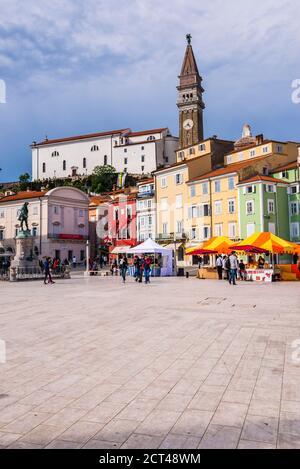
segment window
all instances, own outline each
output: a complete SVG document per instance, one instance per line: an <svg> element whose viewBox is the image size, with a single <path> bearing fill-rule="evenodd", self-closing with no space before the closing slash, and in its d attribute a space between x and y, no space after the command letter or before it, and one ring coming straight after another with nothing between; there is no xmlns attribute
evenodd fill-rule
<svg viewBox="0 0 300 469"><path fill-rule="evenodd" d="M215 181L215 191L216 193L220 193L221 191L221 182L222 181L219 180Z"/></svg>
<svg viewBox="0 0 300 469"><path fill-rule="evenodd" d="M190 148L189 151L189 155L191 155L195 154L195 149L194 148Z"/></svg>
<svg viewBox="0 0 300 469"><path fill-rule="evenodd" d="M255 186L249 186L245 187L245 194L251 194L256 192Z"/></svg>
<svg viewBox="0 0 300 469"><path fill-rule="evenodd" d="M208 193L208 182L204 182L202 185L202 193L203 195L207 195Z"/></svg>
<svg viewBox="0 0 300 469"><path fill-rule="evenodd" d="M274 214L275 212L275 205L274 200L268 200L267 204L268 206L268 213L270 214Z"/></svg>
<svg viewBox="0 0 300 469"><path fill-rule="evenodd" d="M297 223L291 223L291 237L294 238L299 238L300 236L299 225L298 221Z"/></svg>
<svg viewBox="0 0 300 469"><path fill-rule="evenodd" d="M167 179L166 177L162 177L161 180L161 188L166 188L167 186Z"/></svg>
<svg viewBox="0 0 300 469"><path fill-rule="evenodd" d="M283 146L281 145L277 145L277 153L283 153Z"/></svg>
<svg viewBox="0 0 300 469"><path fill-rule="evenodd" d="M183 183L183 175L181 174L176 174L175 179L176 186L177 185L179 185Z"/></svg>
<svg viewBox="0 0 300 469"><path fill-rule="evenodd" d="M269 174L269 169L266 167L264 167L263 170L263 175L268 176Z"/></svg>
<svg viewBox="0 0 300 469"><path fill-rule="evenodd" d="M222 201L216 201L215 204L215 215L221 215L222 213Z"/></svg>
<svg viewBox="0 0 300 469"><path fill-rule="evenodd" d="M4 234L4 230L2 228L0 231L0 240L4 240L5 238Z"/></svg>
<svg viewBox="0 0 300 469"><path fill-rule="evenodd" d="M231 164L232 162L232 156L227 156L227 164Z"/></svg>
<svg viewBox="0 0 300 469"><path fill-rule="evenodd" d="M141 166L141 171L144 172L145 168L144 166Z"/></svg>
<svg viewBox="0 0 300 469"><path fill-rule="evenodd" d="M291 186L291 194L297 194L298 192L298 187L297 186L293 186L292 188Z"/></svg>
<svg viewBox="0 0 300 469"><path fill-rule="evenodd" d="M119 211L116 207L114 210L114 220L118 220L119 218Z"/></svg>
<svg viewBox="0 0 300 469"><path fill-rule="evenodd" d="M124 173L127 173L127 167L124 168Z"/></svg>
<svg viewBox="0 0 300 469"><path fill-rule="evenodd" d="M218 236L222 236L223 228L222 224L216 224L215 227L215 236L220 237Z"/></svg>
<svg viewBox="0 0 300 469"><path fill-rule="evenodd" d="M195 206L190 207L189 210L189 219L193 219L198 218L199 214L199 212L198 207L194 205Z"/></svg>
<svg viewBox="0 0 300 469"><path fill-rule="evenodd" d="M142 155L141 158L141 162L144 163L145 161L145 155Z"/></svg>
<svg viewBox="0 0 300 469"><path fill-rule="evenodd" d="M39 206L34 206L33 209L33 215L36 215L34 216L38 215L38 210L39 212L38 207Z"/></svg>
<svg viewBox="0 0 300 469"><path fill-rule="evenodd" d="M79 212L79 216L80 218L84 217L84 210L80 209Z"/></svg>
<svg viewBox="0 0 300 469"><path fill-rule="evenodd" d="M194 185L193 184L190 188L190 197L195 197L196 195L196 186Z"/></svg>
<svg viewBox="0 0 300 469"><path fill-rule="evenodd" d="M43 163L42 166L42 172L45 173L46 171L46 163Z"/></svg>
<svg viewBox="0 0 300 469"><path fill-rule="evenodd" d="M197 237L197 230L194 226L191 230L190 234L190 238L193 240L195 240Z"/></svg>
<svg viewBox="0 0 300 469"><path fill-rule="evenodd" d="M273 234L276 235L276 227L275 223L269 223L268 226L268 231Z"/></svg>
<svg viewBox="0 0 300 469"><path fill-rule="evenodd" d="M152 215L148 216L148 226L152 226L152 216L150 216Z"/></svg>
<svg viewBox="0 0 300 469"><path fill-rule="evenodd" d="M201 152L206 150L206 145L204 144L200 144L199 147L199 151L201 151Z"/></svg>
<svg viewBox="0 0 300 469"><path fill-rule="evenodd" d="M37 237L38 232L37 227L33 227L32 230L32 235L33 237Z"/></svg>
<svg viewBox="0 0 300 469"><path fill-rule="evenodd" d="M168 223L163 223L162 227L163 229L163 233L164 235L168 234Z"/></svg>
<svg viewBox="0 0 300 469"><path fill-rule="evenodd" d="M246 211L247 215L251 215L254 214L254 201L247 201L246 204Z"/></svg>
<svg viewBox="0 0 300 469"><path fill-rule="evenodd" d="M19 231L19 230L17 227L15 230L15 235L17 238Z"/></svg>
<svg viewBox="0 0 300 469"><path fill-rule="evenodd" d="M183 161L185 159L185 155L184 151L180 151L178 154L178 159L179 161Z"/></svg>
<svg viewBox="0 0 300 469"><path fill-rule="evenodd" d="M59 152L55 151L52 153L52 157L58 157L59 156Z"/></svg>
<svg viewBox="0 0 300 469"><path fill-rule="evenodd" d="M243 153L242 152L239 156L239 160L242 161L243 161L244 157Z"/></svg>
<svg viewBox="0 0 300 469"><path fill-rule="evenodd" d="M161 210L163 211L167 211L168 209L168 198L162 198L161 201Z"/></svg>
<svg viewBox="0 0 300 469"><path fill-rule="evenodd" d="M264 154L268 153L269 149L269 147L268 146L264 146L263 148L263 152Z"/></svg>
<svg viewBox="0 0 300 469"><path fill-rule="evenodd" d="M59 207L58 206L54 206L53 209L54 214L59 214Z"/></svg>
<svg viewBox="0 0 300 469"><path fill-rule="evenodd" d="M143 227L145 226L145 219L146 218L142 217L140 219L140 226Z"/></svg>
<svg viewBox="0 0 300 469"><path fill-rule="evenodd" d="M210 227L208 226L204 226L203 229L203 238L205 239L209 239L210 237Z"/></svg>
<svg viewBox="0 0 300 469"><path fill-rule="evenodd" d="M298 202L291 202L290 205L290 214L293 215L291 216L298 215L299 210L299 206Z"/></svg>
<svg viewBox="0 0 300 469"><path fill-rule="evenodd" d="M99 147L97 145L93 145L95 146L92 146L91 151L92 152L99 151Z"/></svg>
<svg viewBox="0 0 300 469"><path fill-rule="evenodd" d="M211 208L209 204L203 204L202 208L203 212L203 216L206 217L211 215Z"/></svg>
<svg viewBox="0 0 300 469"><path fill-rule="evenodd" d="M86 163L86 158L83 158L83 168L86 168L87 164Z"/></svg>
<svg viewBox="0 0 300 469"><path fill-rule="evenodd" d="M235 223L232 222L228 224L228 228L229 238L231 239L235 239L236 237L236 223Z"/></svg>
<svg viewBox="0 0 300 469"><path fill-rule="evenodd" d="M273 185L266 185L266 192L271 193L275 193L275 186Z"/></svg>
<svg viewBox="0 0 300 469"><path fill-rule="evenodd" d="M63 171L67 170L66 169L66 160L64 160L63 163Z"/></svg>
<svg viewBox="0 0 300 469"><path fill-rule="evenodd" d="M144 150L144 146L142 146L141 148L142 152Z"/></svg>
<svg viewBox="0 0 300 469"><path fill-rule="evenodd" d="M124 158L124 165L127 165L128 163L128 158Z"/></svg>
<svg viewBox="0 0 300 469"><path fill-rule="evenodd" d="M147 208L150 208L151 210L152 206L152 202L153 201L149 200L147 202Z"/></svg>
<svg viewBox="0 0 300 469"><path fill-rule="evenodd" d="M108 158L107 155L104 155L104 165L107 165Z"/></svg>
<svg viewBox="0 0 300 469"><path fill-rule="evenodd" d="M156 140L156 137L155 136L151 136L147 138L147 141L152 141Z"/></svg>
<svg viewBox="0 0 300 469"><path fill-rule="evenodd" d="M5 218L5 211L6 210L2 209L0 211L0 218Z"/></svg>
<svg viewBox="0 0 300 469"><path fill-rule="evenodd" d="M229 177L228 180L228 190L234 190L235 188L235 181L234 177Z"/></svg>
<svg viewBox="0 0 300 469"><path fill-rule="evenodd" d="M182 230L183 225L182 221L177 221L176 226L176 233L178 234L182 234L183 230L183 228Z"/></svg>
<svg viewBox="0 0 300 469"><path fill-rule="evenodd" d="M182 194L178 194L180 195L176 195L176 209L181 209L182 207L183 200L182 199Z"/></svg>
<svg viewBox="0 0 300 469"><path fill-rule="evenodd" d="M128 151L126 147L124 150L124 153L128 153L126 152Z"/></svg>
<svg viewBox="0 0 300 469"><path fill-rule="evenodd" d="M251 235L255 233L255 224L253 223L249 223L251 224L247 224L247 238L251 236Z"/></svg>
<svg viewBox="0 0 300 469"><path fill-rule="evenodd" d="M251 150L250 153L250 157L255 157L256 155L256 150Z"/></svg>
<svg viewBox="0 0 300 469"><path fill-rule="evenodd" d="M235 199L230 199L228 202L228 211L230 214L234 214L235 212Z"/></svg>

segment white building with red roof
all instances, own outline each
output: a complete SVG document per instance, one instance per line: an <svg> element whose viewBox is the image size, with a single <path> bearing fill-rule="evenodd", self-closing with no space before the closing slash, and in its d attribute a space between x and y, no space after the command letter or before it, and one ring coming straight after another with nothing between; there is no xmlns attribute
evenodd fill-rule
<svg viewBox="0 0 300 469"><path fill-rule="evenodd" d="M41 180L57 178L64 178L90 175L96 166L111 165L118 171L137 175L150 174L157 169L175 163L176 159L175 153L178 148L178 138L171 135L168 127L137 132L132 132L130 128L58 139L46 139L40 142L32 142L32 180Z"/></svg>

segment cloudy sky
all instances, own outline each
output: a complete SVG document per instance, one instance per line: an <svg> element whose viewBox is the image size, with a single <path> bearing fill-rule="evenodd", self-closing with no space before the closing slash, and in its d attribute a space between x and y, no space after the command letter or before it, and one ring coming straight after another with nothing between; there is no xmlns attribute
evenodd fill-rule
<svg viewBox="0 0 300 469"><path fill-rule="evenodd" d="M0 181L16 180L23 171L31 172L31 156L29 146L33 140L66 136L125 127L130 127L136 130L167 126L177 135L178 131L176 100L176 87L185 49L185 34L190 32L193 37L193 47L204 82L206 107L205 116L205 137L216 134L220 137L234 139L239 137L244 122L250 122L254 134L263 133L270 138L300 141L300 106L291 101L292 81L300 77L300 46L299 7L294 0L252 0L244 3L239 0L173 0L169 3L158 0L14 0L0 0L0 79L5 81L7 89L6 104L0 104Z"/></svg>

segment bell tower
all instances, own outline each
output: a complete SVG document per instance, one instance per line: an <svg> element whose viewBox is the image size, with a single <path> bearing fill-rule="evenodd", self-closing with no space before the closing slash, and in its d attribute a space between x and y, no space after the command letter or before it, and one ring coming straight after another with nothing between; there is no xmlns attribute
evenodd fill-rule
<svg viewBox="0 0 300 469"><path fill-rule="evenodd" d="M201 84L202 82L202 78L199 73L191 42L192 37L189 33L186 37L187 41L187 46L183 63L179 79L177 106L179 110L179 145L180 149L190 146L195 145L204 139L203 120L203 110L205 109L205 105L202 99L202 95L204 91Z"/></svg>

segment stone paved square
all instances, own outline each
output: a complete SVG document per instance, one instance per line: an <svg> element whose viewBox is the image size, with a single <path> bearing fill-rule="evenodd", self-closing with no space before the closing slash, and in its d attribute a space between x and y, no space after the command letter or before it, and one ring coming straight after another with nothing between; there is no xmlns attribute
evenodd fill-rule
<svg viewBox="0 0 300 469"><path fill-rule="evenodd" d="M154 279L150 285L138 285L130 279L124 286L118 278L82 278L77 277L45 286L39 282L1 283L0 338L6 342L6 363L0 365L0 448L7 448L214 448L300 448L300 354L297 349L300 336L300 287L295 283L256 284L247 282L232 288L225 282L178 278Z"/></svg>

